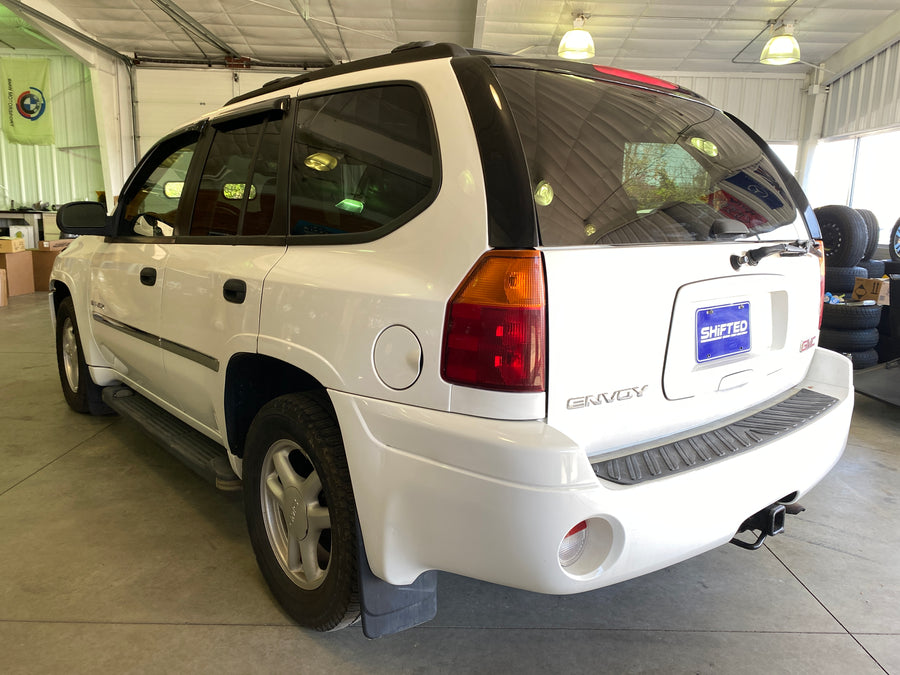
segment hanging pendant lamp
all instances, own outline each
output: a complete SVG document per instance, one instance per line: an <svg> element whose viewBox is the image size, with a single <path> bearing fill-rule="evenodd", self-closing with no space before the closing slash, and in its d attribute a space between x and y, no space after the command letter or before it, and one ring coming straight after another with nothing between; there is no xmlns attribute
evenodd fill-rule
<svg viewBox="0 0 900 675"><path fill-rule="evenodd" d="M563 58L577 60L590 58L594 56L595 52L593 39L589 32L582 28L587 17L583 14L579 14L573 21L573 30L568 31L561 40L558 49L558 55Z"/></svg>

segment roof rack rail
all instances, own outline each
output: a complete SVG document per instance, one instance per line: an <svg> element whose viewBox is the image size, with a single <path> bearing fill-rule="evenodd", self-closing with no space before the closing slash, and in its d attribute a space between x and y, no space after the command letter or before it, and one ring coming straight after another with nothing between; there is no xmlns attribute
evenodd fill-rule
<svg viewBox="0 0 900 675"><path fill-rule="evenodd" d="M286 88L300 85L306 82L347 73L362 71L373 68L434 59L466 56L470 55L469 50L453 43L435 43L425 41L421 42L411 42L397 47L389 53L327 67L296 76L288 76L273 80L260 88L232 98L225 105L230 105Z"/></svg>

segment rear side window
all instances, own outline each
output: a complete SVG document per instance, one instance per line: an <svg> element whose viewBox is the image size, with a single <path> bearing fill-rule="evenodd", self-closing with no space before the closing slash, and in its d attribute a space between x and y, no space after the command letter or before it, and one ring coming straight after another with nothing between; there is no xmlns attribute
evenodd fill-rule
<svg viewBox="0 0 900 675"><path fill-rule="evenodd" d="M758 145L724 114L704 104L668 95L569 75L524 69L500 68L493 70L502 86L520 134L532 183L542 245L551 246L574 246L590 244L633 244L747 239L792 240L806 237L806 229L776 170Z"/></svg>
<svg viewBox="0 0 900 675"><path fill-rule="evenodd" d="M274 119L257 119L252 122L216 129L201 176L190 227L190 236L242 236L266 235L272 223L275 206L278 159L282 125L281 117Z"/></svg>
<svg viewBox="0 0 900 675"><path fill-rule="evenodd" d="M362 235L368 238L378 236L409 220L430 203L436 184L435 154L430 111L418 89L409 85L388 85L342 92L300 100L293 152L290 203L290 234L297 236L324 235Z"/></svg>

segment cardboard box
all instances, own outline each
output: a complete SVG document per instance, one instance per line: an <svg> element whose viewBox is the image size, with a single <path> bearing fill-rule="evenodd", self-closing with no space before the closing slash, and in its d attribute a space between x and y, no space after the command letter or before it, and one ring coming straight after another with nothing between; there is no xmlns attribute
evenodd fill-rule
<svg viewBox="0 0 900 675"><path fill-rule="evenodd" d="M9 227L9 234L11 239L20 239L24 241L26 249L33 249L36 245L35 228L31 225L11 225Z"/></svg>
<svg viewBox="0 0 900 675"><path fill-rule="evenodd" d="M20 295L34 293L34 285L32 251L20 251L15 253L6 253L0 254L0 268L5 269L7 273L8 287L8 293L10 297Z"/></svg>
<svg viewBox="0 0 900 675"><path fill-rule="evenodd" d="M50 291L49 287L50 275L55 261L60 252L59 250L36 250L32 252L33 256L33 269L34 291Z"/></svg>
<svg viewBox="0 0 900 675"><path fill-rule="evenodd" d="M0 238L0 254L5 253L13 253L26 250L24 239L17 238L13 239L9 238Z"/></svg>
<svg viewBox="0 0 900 675"><path fill-rule="evenodd" d="M59 251L65 249L74 239L59 239L57 240L43 240L39 242L38 250L47 251Z"/></svg>
<svg viewBox="0 0 900 675"><path fill-rule="evenodd" d="M857 277L854 284L853 299L858 301L867 300L874 300L877 305L890 305L890 284L888 279L869 279Z"/></svg>
<svg viewBox="0 0 900 675"><path fill-rule="evenodd" d="M54 212L45 212L42 214L42 218L43 240L56 240L60 238L60 232L56 223L56 218L57 214Z"/></svg>
<svg viewBox="0 0 900 675"><path fill-rule="evenodd" d="M5 269L0 269L0 307L8 305L8 288L7 273Z"/></svg>

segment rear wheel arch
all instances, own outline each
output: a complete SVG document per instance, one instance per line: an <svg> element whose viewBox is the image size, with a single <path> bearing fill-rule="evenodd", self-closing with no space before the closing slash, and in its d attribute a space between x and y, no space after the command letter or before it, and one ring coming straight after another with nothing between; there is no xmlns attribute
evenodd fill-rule
<svg viewBox="0 0 900 675"><path fill-rule="evenodd" d="M325 407L333 413L333 408L322 383L308 373L293 365L268 356L250 353L241 353L233 356L228 363L224 393L224 405L227 428L228 445L235 457L243 457L247 434L254 418L264 405L282 395L301 392L318 392L317 396Z"/></svg>

